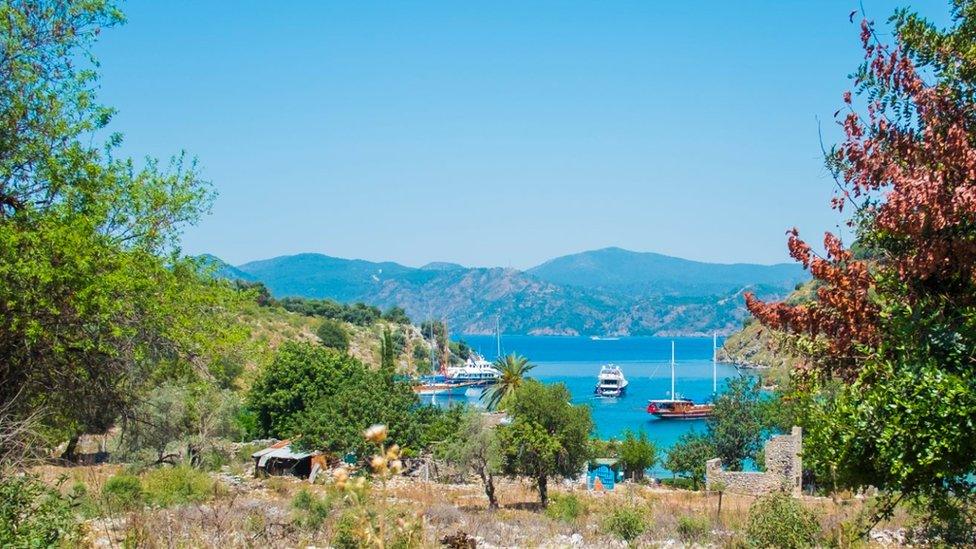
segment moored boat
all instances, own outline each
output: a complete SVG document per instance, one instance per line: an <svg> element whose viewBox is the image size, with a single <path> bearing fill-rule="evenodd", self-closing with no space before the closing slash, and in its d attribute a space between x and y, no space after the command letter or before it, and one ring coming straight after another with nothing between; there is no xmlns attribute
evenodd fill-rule
<svg viewBox="0 0 976 549"><path fill-rule="evenodd" d="M647 412L661 419L703 419L712 415L714 408L712 404L696 404L690 399L678 397L675 390L675 362L674 343L672 340L671 369L671 398L667 399L648 400ZM713 379L716 374L713 368Z"/></svg>
<svg viewBox="0 0 976 549"><path fill-rule="evenodd" d="M473 354L460 366L450 366L446 368L446 377L448 381L455 383L466 384L466 387L485 387L489 385L501 375L499 371L493 364L477 354Z"/></svg>
<svg viewBox="0 0 976 549"><path fill-rule="evenodd" d="M602 397L618 397L623 396L629 383L623 374L622 369L612 364L608 364L601 367L597 383L594 390L595 394Z"/></svg>

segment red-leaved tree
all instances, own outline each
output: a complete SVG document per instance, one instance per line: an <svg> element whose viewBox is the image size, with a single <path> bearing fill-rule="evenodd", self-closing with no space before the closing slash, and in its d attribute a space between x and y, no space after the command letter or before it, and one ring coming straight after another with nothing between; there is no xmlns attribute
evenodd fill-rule
<svg viewBox="0 0 976 549"><path fill-rule="evenodd" d="M942 315L944 323L965 322L951 313L974 305L976 276L976 149L973 145L975 107L944 82L926 83L900 42L891 48L879 43L870 23L864 20L861 26L861 38L866 60L855 84L867 97L866 116L855 111L850 91L844 94L845 114L840 121L846 138L829 153L828 163L833 167L839 190L832 202L833 209L857 208L850 224L857 228L858 256L829 231L824 238L825 256L817 255L794 228L789 233L789 254L809 270L819 284L814 302L798 305L764 302L749 294L745 295L748 309L764 326L822 341L825 354L819 362L849 382L856 378L865 359L875 353L892 351L895 346L886 345L887 308L922 305Z"/></svg>

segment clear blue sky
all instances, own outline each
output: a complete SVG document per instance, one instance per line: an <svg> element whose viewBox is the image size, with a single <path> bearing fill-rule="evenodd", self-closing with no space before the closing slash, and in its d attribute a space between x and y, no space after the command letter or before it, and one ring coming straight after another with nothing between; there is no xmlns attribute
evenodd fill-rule
<svg viewBox="0 0 976 549"><path fill-rule="evenodd" d="M673 2L243 2L141 0L124 4L129 23L104 33L96 52L102 63L102 101L120 109L112 128L126 134L125 153L166 157L183 149L198 157L219 194L211 215L184 234L185 253L211 252L233 263L307 251L416 265L436 260L524 268L563 254L612 245L716 262L787 262L784 231L795 225L814 241L840 221L828 204L832 189L820 156L816 118L821 118L828 141L838 137L831 118L860 58L857 27L847 20L857 1ZM917 10L941 23L948 19L948 0L912 3ZM902 2L863 0L869 15L881 22Z"/></svg>

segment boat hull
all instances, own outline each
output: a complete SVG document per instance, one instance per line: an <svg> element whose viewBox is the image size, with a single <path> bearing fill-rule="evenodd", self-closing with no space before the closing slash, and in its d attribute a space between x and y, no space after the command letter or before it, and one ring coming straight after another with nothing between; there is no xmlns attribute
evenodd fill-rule
<svg viewBox="0 0 976 549"><path fill-rule="evenodd" d="M689 420L706 419L712 415L712 410L696 412L667 412L665 411L651 412L651 415L663 420Z"/></svg>

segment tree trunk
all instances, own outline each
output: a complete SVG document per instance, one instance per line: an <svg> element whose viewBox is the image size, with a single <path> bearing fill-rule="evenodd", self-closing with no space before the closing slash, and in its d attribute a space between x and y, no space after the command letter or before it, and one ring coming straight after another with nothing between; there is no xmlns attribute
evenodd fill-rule
<svg viewBox="0 0 976 549"><path fill-rule="evenodd" d="M79 442L80 436L75 435L70 438L66 447L60 457L64 461L72 463L76 462L78 457L77 454L77 447Z"/></svg>
<svg viewBox="0 0 976 549"><path fill-rule="evenodd" d="M543 475L543 476L538 477L537 482L538 486L538 490L540 498L541 507L546 508L548 504L547 477Z"/></svg>
<svg viewBox="0 0 976 549"><path fill-rule="evenodd" d="M495 493L495 488L493 482L493 476L491 473L487 473L482 470L481 475L485 491L489 504L489 510L497 510L499 507Z"/></svg>

